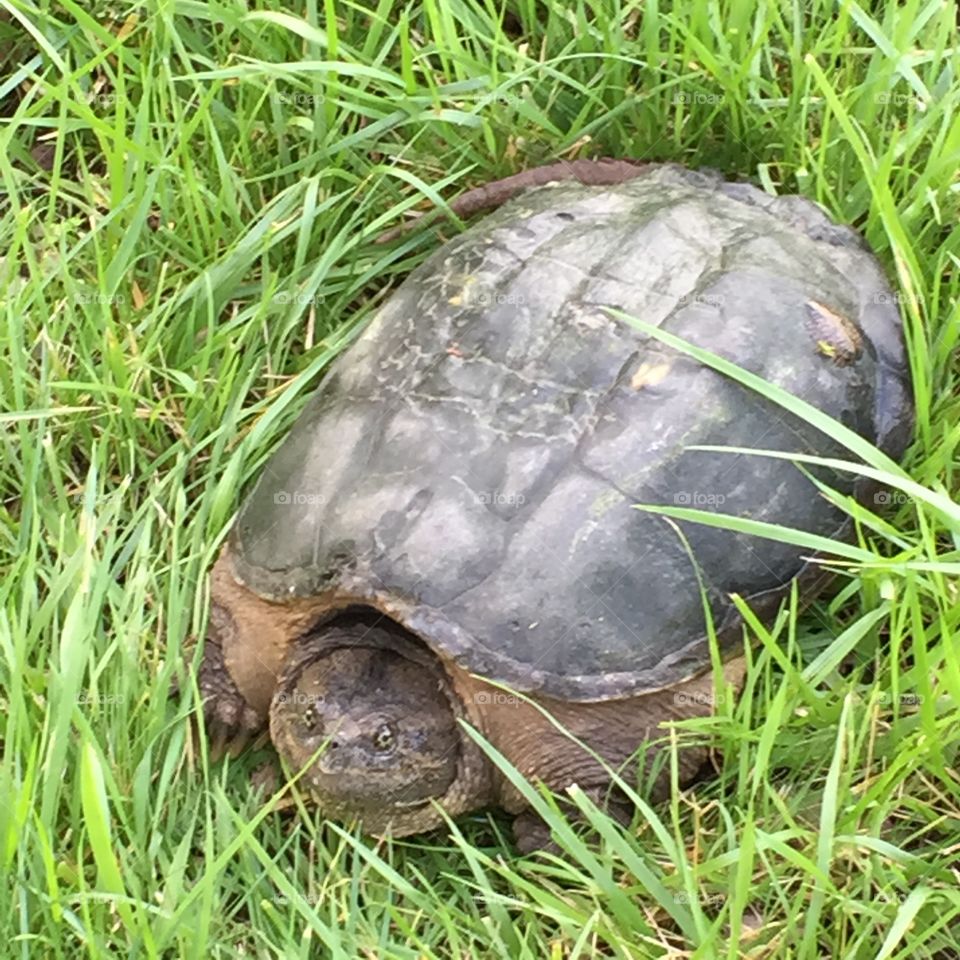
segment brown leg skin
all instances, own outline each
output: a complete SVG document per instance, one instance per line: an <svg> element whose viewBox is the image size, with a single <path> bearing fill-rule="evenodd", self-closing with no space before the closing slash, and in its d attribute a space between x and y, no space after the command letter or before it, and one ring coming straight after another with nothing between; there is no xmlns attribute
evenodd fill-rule
<svg viewBox="0 0 960 960"><path fill-rule="evenodd" d="M530 782L544 784L562 799L569 785L576 784L597 803L621 822L629 824L634 808L611 787L608 769L617 770L632 787L638 770L643 774L637 784L638 793L654 805L669 797L671 779L665 723L713 714L716 704L712 671L667 688L621 700L570 702L539 698L538 702L557 723L590 749L581 749L534 704L520 696L506 695L479 678L464 673L452 673L461 701L475 709L473 721L489 742L496 744L521 775ZM505 778L500 777L496 788L500 807L517 817L514 830L521 851L540 848L549 843L549 830L527 808L525 797ZM677 778L681 787L692 783L710 754L706 744L686 742L679 744ZM742 655L725 663L723 673L731 696L741 689L747 661Z"/></svg>
<svg viewBox="0 0 960 960"><path fill-rule="evenodd" d="M667 747L663 744L649 745L636 761L629 761L618 769L620 774L652 806L663 802L671 795L669 758L662 753ZM581 755L579 770L566 778L568 782L579 782L585 794L614 820L624 826L631 824L634 807L622 792L605 779L605 770L593 760ZM519 851L526 853L539 850L560 854L562 849L551 839L550 830L538 815L527 809L520 811L514 822L514 831ZM708 758L708 748L700 746L683 746L678 753L678 773L680 786L686 786L692 782ZM576 806L570 803L570 819L573 823L585 821ZM548 782L555 791L563 790L563 780L557 781L555 775ZM616 756L608 755L607 762L616 770L619 766ZM663 737L663 731L650 730L648 737ZM642 774L638 783L634 780L642 763ZM576 752L568 750L567 756L576 756Z"/></svg>
<svg viewBox="0 0 960 960"><path fill-rule="evenodd" d="M226 668L218 634L226 627L229 615L215 603L210 610L210 624L197 679L198 687L203 704L204 718L209 739L211 756L217 760L227 749L233 755L248 742L254 734L264 727L264 721L249 705L240 693Z"/></svg>

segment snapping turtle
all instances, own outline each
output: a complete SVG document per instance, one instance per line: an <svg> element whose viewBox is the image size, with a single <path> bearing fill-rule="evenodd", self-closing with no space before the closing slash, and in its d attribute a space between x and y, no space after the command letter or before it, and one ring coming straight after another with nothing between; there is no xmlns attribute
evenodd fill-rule
<svg viewBox="0 0 960 960"><path fill-rule="evenodd" d="M804 472L786 460L690 450L693 445L718 444L843 456L834 440L743 386L640 332L606 308L617 308L719 354L799 396L897 457L908 443L912 419L898 310L881 270L858 236L800 196L772 197L749 185L668 164L650 164L602 186L560 182L523 193L443 247L413 272L333 367L249 495L212 574L212 615L199 681L209 724L224 733L268 727L274 744L327 814L344 820L359 816L368 833L410 834L431 828L450 816L496 804L514 813L521 850L545 839L521 797L462 728L466 720L528 777L560 790L574 782L599 798L609 785L604 767L557 729L538 705L615 768L643 749L649 764L662 721L710 712L714 687L703 599L715 624L729 690L738 688L743 674L742 626L729 595L742 594L762 618L772 616L795 577L809 599L823 583L822 573L794 546L691 523L680 523L687 544L662 517L633 509L636 503L689 504L841 538L849 525ZM703 751L681 751L681 780L695 773ZM818 472L839 490L863 495L848 476Z"/></svg>

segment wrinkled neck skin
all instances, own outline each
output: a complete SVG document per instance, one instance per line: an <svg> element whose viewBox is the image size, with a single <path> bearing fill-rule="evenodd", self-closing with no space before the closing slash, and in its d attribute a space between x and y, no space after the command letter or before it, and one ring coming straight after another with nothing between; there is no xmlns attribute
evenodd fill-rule
<svg viewBox="0 0 960 960"><path fill-rule="evenodd" d="M461 726L464 721L483 733L483 713L471 696L463 696L437 656L389 620L375 619L355 622L345 619L323 626L293 646L284 665L270 711L270 728L273 741L293 777L305 769L299 785L311 794L327 817L348 823L359 817L365 834L402 836L426 831L445 823L438 806L451 818L498 803L498 779L486 756ZM402 688L391 690L395 698L402 701L403 718L414 740L431 726L426 712L440 713L435 703L444 700L450 711L441 727L447 731L440 761L448 758L452 778L441 795L425 787L414 801L400 799L388 790L365 792L366 783L375 784L377 755L372 756L370 778L341 775L334 764L344 756L344 743L336 744L335 727L350 737L357 737L357 714L348 713L354 701L333 702L329 693L323 706L326 718L336 717L336 722L316 737L307 735L303 712L312 675L322 674L325 691L336 689L340 674L349 675L345 690L357 688L362 718L369 717L374 736L379 728L377 684L391 684L390 671L383 675L374 668L392 663ZM416 776L417 758L413 753L413 762L401 761L407 776ZM406 684L412 679L421 685L406 698ZM311 779L313 772L324 767L323 778ZM337 745L341 753L329 753ZM434 697L434 706L424 702Z"/></svg>

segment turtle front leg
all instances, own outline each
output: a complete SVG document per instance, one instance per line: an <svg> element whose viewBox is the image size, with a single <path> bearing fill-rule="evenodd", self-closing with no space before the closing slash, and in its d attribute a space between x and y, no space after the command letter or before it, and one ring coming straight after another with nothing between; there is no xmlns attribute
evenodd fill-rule
<svg viewBox="0 0 960 960"><path fill-rule="evenodd" d="M219 759L225 752L238 753L265 724L263 719L248 703L239 691L228 670L224 659L222 638L225 632L235 628L232 619L225 609L215 602L211 606L209 627L202 658L198 671L197 680L212 759Z"/></svg>

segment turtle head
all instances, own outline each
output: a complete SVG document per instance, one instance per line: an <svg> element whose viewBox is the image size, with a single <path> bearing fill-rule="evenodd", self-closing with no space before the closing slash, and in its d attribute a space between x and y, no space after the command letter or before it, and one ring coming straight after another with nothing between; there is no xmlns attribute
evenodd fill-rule
<svg viewBox="0 0 960 960"><path fill-rule="evenodd" d="M443 820L431 801L438 801L453 814L472 807L462 775L464 746L457 720L456 699L444 670L435 657L397 629L348 620L329 624L303 640L293 650L279 680L270 710L270 731L275 747L294 775L304 770L302 782L328 816L346 821L359 816L367 833L390 831L397 836L430 828Z"/></svg>

